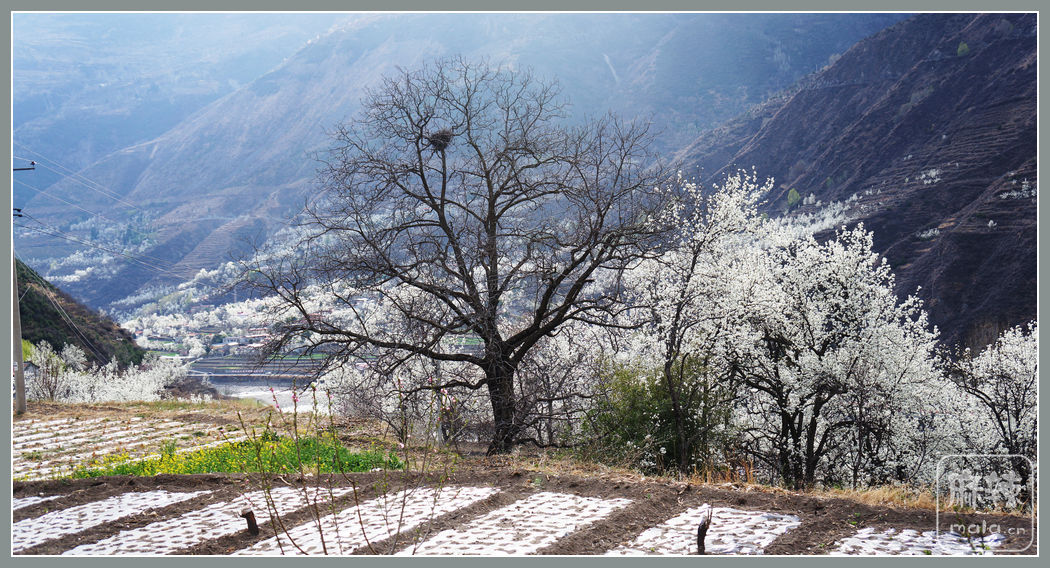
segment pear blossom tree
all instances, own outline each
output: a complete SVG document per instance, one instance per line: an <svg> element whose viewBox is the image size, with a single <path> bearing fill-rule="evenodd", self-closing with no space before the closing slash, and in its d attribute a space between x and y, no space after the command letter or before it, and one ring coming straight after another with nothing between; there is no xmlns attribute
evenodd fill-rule
<svg viewBox="0 0 1050 568"><path fill-rule="evenodd" d="M608 320L622 307L617 299L623 288L611 277L651 252L662 233L651 221L660 212L662 194L654 189L666 179L651 153L648 126L608 116L567 125L568 108L556 86L528 73L451 57L388 78L366 96L360 116L335 128L334 144L321 169L323 196L307 210L307 235L291 255L245 266L252 286L265 295L275 294L293 316L269 347L271 354L296 344L331 352L331 362L351 362L374 352L393 352L392 361L422 357L433 362L470 364L478 373L438 377L436 387L487 391L495 427L488 452L501 454L528 437L516 379L532 350L566 323ZM306 289L315 284L342 305L349 318L313 313L307 307ZM377 300L379 319L354 307L354 297L338 295L337 286L348 284L358 293ZM463 350L455 340L478 339L476 350Z"/></svg>
<svg viewBox="0 0 1050 568"><path fill-rule="evenodd" d="M813 485L824 460L860 430L851 441L857 452L865 453L873 440L873 431L863 429L876 423L863 410L869 408L892 409L892 394L937 380L933 355L937 333L930 329L918 298L898 299L893 289L894 279L887 263L872 251L872 235L859 227L839 231L835 238L821 245L812 236L769 249L762 270L768 280L761 288L766 298L748 317L748 338L735 342L734 367L745 397L738 407L743 434L754 457L769 466L785 484L798 488Z"/></svg>
<svg viewBox="0 0 1050 568"><path fill-rule="evenodd" d="M70 371L67 364L67 358L75 365L86 361L86 355L81 351L79 357L72 354L79 349L74 346L66 346L61 352L57 352L48 341L43 341L32 346L29 353L28 361L34 363L37 367L36 373L29 377L26 385L28 398L52 401L60 400L66 397L69 389L68 382L65 380Z"/></svg>
<svg viewBox="0 0 1050 568"><path fill-rule="evenodd" d="M199 358L204 356L207 351L206 347L201 340L195 337L189 337L184 341L183 345L187 349L187 353L190 358Z"/></svg>
<svg viewBox="0 0 1050 568"><path fill-rule="evenodd" d="M1025 456L1034 462L1037 456L1038 434L1037 418L1038 386L1038 326L1036 321L1005 330L995 342L975 356L970 349L964 350L955 361L948 364L949 377L959 388L976 402L988 426L983 447L979 451ZM1021 485L1026 486L1032 474L1025 459L1016 459L1012 467L1021 479Z"/></svg>
<svg viewBox="0 0 1050 568"><path fill-rule="evenodd" d="M934 482L938 460L944 456L964 451L972 422L966 419L974 405L939 375L939 364L930 358L925 364L929 366L929 374L885 380L885 376L866 371L857 374L855 381L833 412L853 423L842 434L842 443L831 449L823 469L825 479L848 483L854 488L900 482L927 484Z"/></svg>
<svg viewBox="0 0 1050 568"><path fill-rule="evenodd" d="M72 374L69 378L70 390L66 402L97 402L156 401L162 398L165 385L176 383L186 376L186 367L177 360L154 358L146 361L140 368L129 368L121 370L112 359L108 364Z"/></svg>
<svg viewBox="0 0 1050 568"><path fill-rule="evenodd" d="M186 367L177 361L149 358L139 367L120 368L115 358L105 365L97 366L89 365L85 353L74 345L66 344L58 354L47 342L32 346L29 359L39 367L38 373L27 380L27 395L29 399L59 402L115 402L160 400L165 385L177 382L186 376Z"/></svg>
<svg viewBox="0 0 1050 568"><path fill-rule="evenodd" d="M675 439L665 441L672 449L673 462L683 474L692 468L694 454L712 455L711 438L736 395L729 381L732 368L726 356L726 342L732 333L733 313L739 313L738 302L746 301L738 293L745 289L740 277L746 277L745 258L757 244L764 222L756 210L759 197L771 188L771 180L761 185L754 173L740 172L728 177L723 185L709 195L696 183L679 183L680 191L658 222L678 228L661 256L642 260L625 274L633 316L642 323L634 336L636 357L659 372L661 385L669 398Z"/></svg>

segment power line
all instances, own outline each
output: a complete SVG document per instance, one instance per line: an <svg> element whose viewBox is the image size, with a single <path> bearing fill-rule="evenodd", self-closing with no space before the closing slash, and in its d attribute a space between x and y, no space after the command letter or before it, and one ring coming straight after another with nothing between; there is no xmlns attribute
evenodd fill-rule
<svg viewBox="0 0 1050 568"><path fill-rule="evenodd" d="M138 258L118 250L112 249L82 240L53 228L45 224L41 223L47 230L20 224L14 226L39 233L45 234L81 244L93 248L109 253L118 255L137 263L146 268L156 272L166 274L176 278L182 278L182 277L161 267L153 265Z"/></svg>
<svg viewBox="0 0 1050 568"><path fill-rule="evenodd" d="M19 142L15 142L14 144L65 171L59 171L41 162L40 166L86 187L118 202L133 208L149 216L147 211L118 197L118 193L83 175L34 150ZM294 215L287 219L275 219L276 223L286 228L295 228L299 224L295 222L309 207L307 203ZM313 203L319 202L330 190L325 188L320 194L311 199ZM55 198L89 213L89 211L50 194L44 194ZM47 190L41 190L23 183L28 187L42 193ZM19 159L29 159L27 158L15 157Z"/></svg>
<svg viewBox="0 0 1050 568"><path fill-rule="evenodd" d="M40 166L81 185L104 196L135 209L143 213L148 213L136 205L120 198L118 193L72 169L64 166L58 162L20 143L15 142L16 145L37 156L45 162L49 162L56 167L65 171L60 171L49 166L45 163L39 163Z"/></svg>
<svg viewBox="0 0 1050 568"><path fill-rule="evenodd" d="M81 174L68 174L54 169L44 164L39 164L40 166L57 174L64 177L62 179L68 179L81 185L106 197L146 214L147 212L134 204L122 199L116 194L110 190L98 189L105 187L100 185L97 187L92 186L78 178ZM98 184L85 178L93 184Z"/></svg>
<svg viewBox="0 0 1050 568"><path fill-rule="evenodd" d="M49 162L54 166L64 171L57 170L49 166L45 163L39 164L43 167L65 177L77 179L86 184L90 184L91 188L102 193L108 197L119 197L118 193L87 177L73 169L63 165L58 161L51 158L19 142L14 142L14 144L37 156L37 159L41 159L45 162ZM25 160L29 158L18 158Z"/></svg>
<svg viewBox="0 0 1050 568"><path fill-rule="evenodd" d="M54 298L51 292L47 290L47 296L54 307L58 310L60 314L73 329L76 334L80 337L89 351L99 360L100 364L105 365L107 361L105 359L105 354L88 340L85 334L76 324L60 304Z"/></svg>
<svg viewBox="0 0 1050 568"><path fill-rule="evenodd" d="M93 216L101 218L115 224L121 224L121 223L98 213L93 212L83 207L55 195L47 193L47 190L43 190L19 180L13 180L17 183L41 194L44 196L57 200L65 204L80 210Z"/></svg>
<svg viewBox="0 0 1050 568"><path fill-rule="evenodd" d="M13 180L17 183L41 194L46 197L52 198L86 213L93 217L97 217L119 226L125 224L96 212L91 211L83 207L55 195L47 193L47 190L42 190L20 180ZM47 226L38 219L18 209L19 212L18 217L28 217L41 224ZM142 255L146 258L149 258L159 262L165 262L164 260L147 255Z"/></svg>
<svg viewBox="0 0 1050 568"><path fill-rule="evenodd" d="M45 294L48 298L53 306L58 310L60 314L71 327L74 331L81 339L89 351L97 358L101 365L105 365L107 362L105 359L104 353L92 344L60 304L56 302L51 291L43 288Z"/></svg>
<svg viewBox="0 0 1050 568"><path fill-rule="evenodd" d="M89 178L62 165L56 161L16 141L16 145L65 171L60 171L50 167L45 163L38 164L44 168L79 184L106 197L128 206L146 215L150 214L136 205L120 198L116 192ZM63 233L57 229L49 226L41 221L26 214L36 222L50 229L55 232L46 232L22 225L21 227L82 244L121 256L137 262L159 273L163 273L179 279L184 277L156 266L151 266L137 258L133 257L122 252L95 245ZM89 210L58 196L19 180L14 180L22 185L47 197L52 198L95 217L99 217L116 225L121 225L122 223L98 213ZM168 261L147 255L140 256L151 260L167 265ZM20 157L16 159L28 159Z"/></svg>

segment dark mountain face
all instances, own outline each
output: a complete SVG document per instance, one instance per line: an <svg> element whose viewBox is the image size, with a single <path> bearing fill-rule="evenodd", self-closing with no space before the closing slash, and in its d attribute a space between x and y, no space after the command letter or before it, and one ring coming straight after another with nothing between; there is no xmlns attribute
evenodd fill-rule
<svg viewBox="0 0 1050 568"><path fill-rule="evenodd" d="M519 68L532 67L539 74L559 80L575 117L604 114L608 109L654 122L660 150L670 153L708 128L732 117L818 68L861 39L903 18L892 14L781 14L753 15L689 14L563 15L454 15L359 16L306 46L281 65L182 120L161 135L113 153L80 172L123 201L86 189L82 180L67 179L50 187L47 193L129 226L116 232L114 246L126 246L128 233L139 234L150 263L165 268L162 273L138 263L115 264L63 285L94 306L105 306L159 282L173 283L226 260L246 238L264 239L285 225L314 191L315 156L330 144L325 131L354 114L366 89L381 77L437 57L461 54ZM85 222L87 214L60 201L26 192L16 194L16 203L25 198L28 212L69 236L87 240L89 230L106 232ZM22 255L40 266L73 253L77 246L36 231L16 234ZM86 268L58 262L68 270Z"/></svg>
<svg viewBox="0 0 1050 568"><path fill-rule="evenodd" d="M854 217L875 233L875 245L893 266L901 294L919 292L945 342L984 345L1001 329L1036 317L1036 19L1034 14L921 15L898 24L856 45L827 69L808 78L791 93L766 104L695 141L679 155L708 182L737 167L755 167L761 175L774 177L778 186L768 198L771 213L788 210L790 190L812 198L793 204L792 211L813 212L817 203L852 199Z"/></svg>

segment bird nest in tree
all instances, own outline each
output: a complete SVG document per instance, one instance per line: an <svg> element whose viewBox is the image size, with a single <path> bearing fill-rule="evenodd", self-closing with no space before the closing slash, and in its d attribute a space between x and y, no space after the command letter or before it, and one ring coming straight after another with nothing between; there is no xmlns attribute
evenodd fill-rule
<svg viewBox="0 0 1050 568"><path fill-rule="evenodd" d="M431 147L438 151L444 151L449 145L453 137L452 131L448 129L442 129L428 136L427 139Z"/></svg>

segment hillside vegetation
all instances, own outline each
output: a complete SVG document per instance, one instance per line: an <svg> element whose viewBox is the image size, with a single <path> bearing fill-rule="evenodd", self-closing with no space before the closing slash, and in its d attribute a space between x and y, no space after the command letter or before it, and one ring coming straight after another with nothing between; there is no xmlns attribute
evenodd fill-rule
<svg viewBox="0 0 1050 568"><path fill-rule="evenodd" d="M45 340L57 349L69 343L82 349L94 363L103 365L115 357L121 367L140 364L146 352L136 345L130 333L108 318L81 304L42 277L35 271L20 260L16 259L22 338L35 344Z"/></svg>

